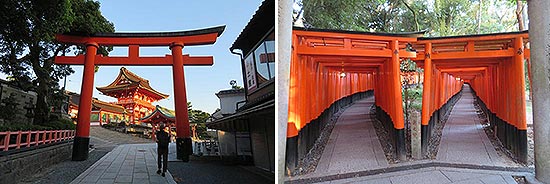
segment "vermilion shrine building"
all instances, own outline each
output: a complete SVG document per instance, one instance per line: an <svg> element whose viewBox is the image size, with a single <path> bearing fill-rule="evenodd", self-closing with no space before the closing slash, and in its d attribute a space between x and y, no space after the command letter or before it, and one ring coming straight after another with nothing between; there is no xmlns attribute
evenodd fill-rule
<svg viewBox="0 0 550 184"><path fill-rule="evenodd" d="M175 123L175 119L173 111L157 106L152 105L153 102L167 98L168 95L157 91L151 87L149 81L133 73L126 68L122 67L116 79L110 84L106 86L95 88L105 95L117 98L117 102L105 102L94 98L92 101L92 110L90 118L90 126L99 126L108 123L118 123L123 122L131 124L148 125L140 123L148 123L154 126L159 122L163 122L171 124ZM69 108L69 113L73 119L77 117L80 95L70 92L69 94L71 97ZM163 112L171 112L171 116L159 119L158 116L151 116L159 109L163 109Z"/></svg>
<svg viewBox="0 0 550 184"><path fill-rule="evenodd" d="M94 98L92 101L92 109L90 117L90 126L99 126L108 123L113 123L128 122L127 116L128 112L124 107L112 102L106 102ZM79 103L80 95L76 93L72 92L66 92L69 96L69 108L68 113L71 118L76 121L78 114Z"/></svg>
<svg viewBox="0 0 550 184"><path fill-rule="evenodd" d="M155 106L151 103L167 98L169 95L157 91L151 87L148 80L142 78L123 67L122 67L116 79L109 85L102 87L97 87L96 89L105 95L117 98L116 104L124 107L129 114L127 114L130 123L134 124L138 123L138 120L150 114L155 110Z"/></svg>
<svg viewBox="0 0 550 184"><path fill-rule="evenodd" d="M145 123L150 124L152 128L152 132L151 137L154 140L156 140L155 133L159 127L159 123L165 123L165 124L169 129L172 134L173 134L172 129L175 128L175 120L176 122L175 112L172 110L156 105L154 110L150 113L138 121Z"/></svg>

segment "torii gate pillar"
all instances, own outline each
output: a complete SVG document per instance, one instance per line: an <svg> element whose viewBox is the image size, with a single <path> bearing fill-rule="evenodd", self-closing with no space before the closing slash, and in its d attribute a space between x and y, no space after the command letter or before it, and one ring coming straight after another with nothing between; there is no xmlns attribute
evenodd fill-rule
<svg viewBox="0 0 550 184"><path fill-rule="evenodd" d="M83 71L83 78L81 88L81 96L79 100L78 123L76 129L76 135L74 139L72 156L72 160L79 161L86 160L88 157L88 152L90 128L90 120L92 105L92 100L94 80L95 68L95 57L97 53L98 44L93 42L87 42L86 45L86 52ZM81 123L86 122L88 123Z"/></svg>
<svg viewBox="0 0 550 184"><path fill-rule="evenodd" d="M173 56L173 66L172 64L173 73L174 93L176 120L176 132L177 136L176 140L177 158L185 162L189 161L188 155L191 155L192 151L192 144L190 136L189 120L188 115L187 102L184 73L183 66L183 59L182 55L183 43L175 42L170 47Z"/></svg>

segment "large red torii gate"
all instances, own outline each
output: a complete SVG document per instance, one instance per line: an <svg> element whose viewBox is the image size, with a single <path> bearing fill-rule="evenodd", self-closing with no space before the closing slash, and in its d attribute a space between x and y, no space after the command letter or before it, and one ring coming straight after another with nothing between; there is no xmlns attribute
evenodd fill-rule
<svg viewBox="0 0 550 184"><path fill-rule="evenodd" d="M157 65L158 66L172 66L173 72L174 94L176 118L177 148L177 158L187 162L192 151L189 126L183 65L198 66L205 65L209 66L213 65L213 56L207 56L196 57L182 54L182 50L184 46L190 46L214 44L219 36L223 33L225 26L219 26L204 29L175 32L139 33L98 33L90 35L60 34L56 35L56 40L62 43L81 45L86 45L86 54L74 56L56 56L55 63L59 65L84 65L83 78L81 89L81 95L78 114L78 120L72 155L72 160L79 161L88 159L88 153L90 125L91 104L94 80L95 65L124 65L147 66ZM167 55L163 57L139 57L139 46L167 46L171 49L172 55ZM99 46L128 46L128 57L112 57L97 55L97 50Z"/></svg>

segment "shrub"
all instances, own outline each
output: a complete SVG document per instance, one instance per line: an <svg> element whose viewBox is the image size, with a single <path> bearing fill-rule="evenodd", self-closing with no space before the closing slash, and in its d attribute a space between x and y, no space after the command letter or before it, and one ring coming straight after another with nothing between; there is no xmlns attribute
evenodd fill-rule
<svg viewBox="0 0 550 184"><path fill-rule="evenodd" d="M8 126L0 126L0 132L9 131L20 131L37 130L51 130L51 128L49 127L42 126L38 125L20 124L15 123L17 124L12 124Z"/></svg>
<svg viewBox="0 0 550 184"><path fill-rule="evenodd" d="M45 125L53 130L73 130L77 127L76 126L71 119L60 118L58 119L54 119L49 122Z"/></svg>
<svg viewBox="0 0 550 184"><path fill-rule="evenodd" d="M56 116L51 116L49 122L43 125L35 125L24 123L11 123L7 125L0 125L0 132L9 131L13 131L44 130L75 130L76 126L71 119L61 118L60 118Z"/></svg>

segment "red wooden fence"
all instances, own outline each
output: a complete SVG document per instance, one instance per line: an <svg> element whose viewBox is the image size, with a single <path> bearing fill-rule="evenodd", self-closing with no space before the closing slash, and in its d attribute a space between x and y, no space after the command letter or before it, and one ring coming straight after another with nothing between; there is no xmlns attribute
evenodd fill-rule
<svg viewBox="0 0 550 184"><path fill-rule="evenodd" d="M19 149L22 147L28 147L35 146L63 141L68 140L72 140L75 135L75 130L44 130L42 131L26 131L4 132L0 132L0 151L6 151L15 149ZM13 141L12 137L16 137L15 141ZM23 141L23 137L25 137Z"/></svg>

